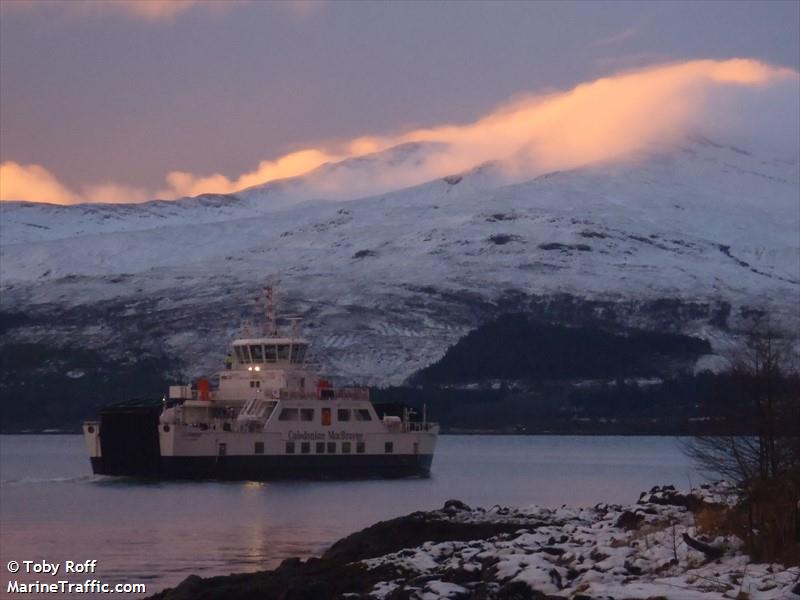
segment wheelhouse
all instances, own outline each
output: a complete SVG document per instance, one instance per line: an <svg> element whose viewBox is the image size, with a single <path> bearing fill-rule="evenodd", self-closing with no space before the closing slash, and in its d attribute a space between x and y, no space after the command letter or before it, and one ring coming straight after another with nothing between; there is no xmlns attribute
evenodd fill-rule
<svg viewBox="0 0 800 600"><path fill-rule="evenodd" d="M252 339L238 339L233 344L233 364L243 368L258 366L260 367L293 365L302 366L306 364L306 358L309 342L303 339L285 338L256 338Z"/></svg>

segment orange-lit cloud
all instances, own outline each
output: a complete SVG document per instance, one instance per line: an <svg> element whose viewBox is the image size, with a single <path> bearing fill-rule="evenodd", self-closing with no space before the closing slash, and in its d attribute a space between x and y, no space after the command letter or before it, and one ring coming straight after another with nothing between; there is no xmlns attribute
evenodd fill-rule
<svg viewBox="0 0 800 600"><path fill-rule="evenodd" d="M58 204L70 204L83 202L121 203L142 202L153 198L147 190L109 183L86 186L78 191L71 190L46 169L38 164L24 165L11 161L0 163L0 201L25 200Z"/></svg>
<svg viewBox="0 0 800 600"><path fill-rule="evenodd" d="M93 7L105 10L114 10L124 12L132 16L149 20L155 20L168 19L188 10L197 3L195 0L143 0L127 1L113 0L102 2L98 2L95 0L86 4L86 8Z"/></svg>
<svg viewBox="0 0 800 600"><path fill-rule="evenodd" d="M227 193L278 179L300 175L323 164L386 149L408 142L432 142L437 144L413 165L387 165L356 180L351 172L319 182L318 197L352 197L417 184L441 176L463 171L490 160L503 160L514 178L557 169L570 169L597 162L628 159L647 149L669 145L696 131L712 133L736 132L777 138L796 153L798 72L746 59L721 61L703 60L645 68L584 83L568 91L521 98L472 123L443 125L390 136L368 136L326 147L309 148L261 162L255 169L232 179L221 174L197 175L186 172L169 173L164 188L150 193L98 185L80 193L70 192L45 170L36 166L4 165L0 198L71 202L76 200L114 201L130 192L129 202L150 196L168 199L209 192ZM13 174L7 186L5 169Z"/></svg>
<svg viewBox="0 0 800 600"><path fill-rule="evenodd" d="M60 204L68 204L79 201L77 197L62 184L49 171L38 165L22 165L12 161L0 163L0 200L28 200Z"/></svg>
<svg viewBox="0 0 800 600"><path fill-rule="evenodd" d="M117 14L151 22L170 21L178 15L195 8L218 10L225 10L246 0L239 0L235 2L227 0L57 0L7 0L3 2L3 9L20 10L46 8L53 8L74 15Z"/></svg>
<svg viewBox="0 0 800 600"><path fill-rule="evenodd" d="M234 180L229 179L223 175L219 174L198 177L189 173L176 171L167 175L167 183L169 187L161 192L162 197L173 197L192 196L204 193L228 193L257 185L273 180L297 176L307 172L327 162L334 162L347 157L349 155L334 154L318 149L307 149L285 155L276 160L263 160L255 170L244 174Z"/></svg>

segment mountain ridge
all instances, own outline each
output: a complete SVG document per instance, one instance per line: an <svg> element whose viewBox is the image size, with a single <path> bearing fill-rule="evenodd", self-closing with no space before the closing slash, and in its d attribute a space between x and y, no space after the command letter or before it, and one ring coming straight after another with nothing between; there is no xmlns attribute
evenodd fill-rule
<svg viewBox="0 0 800 600"><path fill-rule="evenodd" d="M80 231L80 208L66 208L79 216L60 225L60 237L40 241L19 232L34 228L7 217L23 209L3 206L1 310L30 316L4 333L3 343L57 343L89 348L122 358L127 348L168 353L192 376L215 370L240 321L255 314L254 299L266 280L279 280L285 311L305 317L306 333L316 341L317 356L324 370L352 382L394 384L442 356L447 347L473 328L505 311L527 312L568 324L594 318L610 325L645 328L660 327L708 339L716 353L735 347L749 314L764 310L786 328L797 330L800 289L800 217L797 164L762 158L749 151L702 140L687 140L679 150L654 152L628 163L599 164L510 183L501 178L502 165L492 164L408 188L347 200L308 200L273 211L214 213L225 197L205 199L214 219L194 221L192 209L154 227L137 229L131 209L120 208L122 231ZM237 199L251 211L254 198L242 199Z"/></svg>

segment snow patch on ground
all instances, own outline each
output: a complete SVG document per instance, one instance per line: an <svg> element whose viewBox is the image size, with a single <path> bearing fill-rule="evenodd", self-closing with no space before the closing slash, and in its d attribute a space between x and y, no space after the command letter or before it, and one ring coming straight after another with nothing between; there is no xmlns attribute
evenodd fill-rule
<svg viewBox="0 0 800 600"><path fill-rule="evenodd" d="M520 523L517 533L466 542L429 543L361 562L369 569L390 565L404 573L407 577L377 584L369 596L384 599L389 593L402 589L415 599L444 598L466 598L477 585L505 586L517 582L525 584L533 590L560 598L578 596L594 598L666 598L670 600L722 600L743 597L765 600L787 600L800 580L800 568L788 568L775 564L754 564L742 551L742 541L732 536L703 541L724 551L722 558L713 561L684 542L683 534L702 540L695 526L693 513L680 503L703 503L730 504L735 501L735 490L724 484L708 484L685 496L671 487L656 488L642 495L636 504L627 506L599 504L590 508L568 508L550 509L542 507L446 510L448 519L464 522L496 521Z"/></svg>

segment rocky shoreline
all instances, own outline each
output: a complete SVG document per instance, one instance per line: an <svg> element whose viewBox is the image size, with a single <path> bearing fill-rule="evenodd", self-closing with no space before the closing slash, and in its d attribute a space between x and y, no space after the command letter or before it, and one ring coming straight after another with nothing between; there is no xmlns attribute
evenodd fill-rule
<svg viewBox="0 0 800 600"><path fill-rule="evenodd" d="M735 491L723 484L713 484L682 493L669 486L652 488L630 506L602 504L589 508L500 507L472 508L457 500L448 501L440 510L415 513L373 525L338 541L319 558L287 559L275 570L203 579L193 574L178 586L150 597L154 600L267 599L296 600L323 600L345 598L364 600L433 600L438 598L480 600L572 599L679 600L781 600L800 599L800 568L769 564L754 564L742 551L742 542L734 536L706 537L697 521L703 511L731 505L736 501Z"/></svg>

